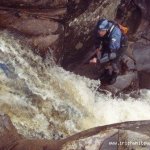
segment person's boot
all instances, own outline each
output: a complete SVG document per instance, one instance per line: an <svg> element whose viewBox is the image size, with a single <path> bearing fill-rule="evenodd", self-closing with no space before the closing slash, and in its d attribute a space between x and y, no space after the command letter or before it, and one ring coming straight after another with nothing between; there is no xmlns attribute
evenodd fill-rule
<svg viewBox="0 0 150 150"><path fill-rule="evenodd" d="M118 75L118 73L113 71L111 77L109 84L111 84L111 85L115 83Z"/></svg>

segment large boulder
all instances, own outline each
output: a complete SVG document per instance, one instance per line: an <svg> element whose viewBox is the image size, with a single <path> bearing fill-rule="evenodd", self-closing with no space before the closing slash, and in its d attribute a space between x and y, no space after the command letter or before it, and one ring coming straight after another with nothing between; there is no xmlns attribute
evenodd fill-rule
<svg viewBox="0 0 150 150"><path fill-rule="evenodd" d="M55 17L55 15L59 17L59 13L65 14L66 10L61 10L61 12L54 11L48 10L50 11L39 12L39 10L31 10L33 11L19 9L15 9L5 8L4 10L0 9L0 28L2 29L6 29L12 33L15 33L16 37L20 39L23 44L26 45L30 46L34 51L44 57L46 56L48 51L51 49L54 51L54 56L58 62L61 57L63 48L63 41L64 29L63 25L49 18L54 17Z"/></svg>
<svg viewBox="0 0 150 150"><path fill-rule="evenodd" d="M150 5L150 1L148 0L144 0L142 1L138 0L134 0L135 4L140 8L142 14L142 18L138 29L136 33L135 32L135 36L137 40L134 47L133 55L136 62L137 69L139 78L139 82L140 88L150 88L150 53L150 11L149 9Z"/></svg>
<svg viewBox="0 0 150 150"><path fill-rule="evenodd" d="M128 72L127 74L121 75L118 76L115 83L112 85L108 85L105 87L102 88L108 89L107 90L112 92L112 93L116 94L125 90L128 91L136 90L138 89L138 85L135 85L136 82L138 84L137 72Z"/></svg>
<svg viewBox="0 0 150 150"><path fill-rule="evenodd" d="M140 88L146 88L150 89L150 45L145 46L141 45L140 47L139 43L137 47L136 45L133 55L134 53L134 57L136 62L137 70L138 70L139 82Z"/></svg>

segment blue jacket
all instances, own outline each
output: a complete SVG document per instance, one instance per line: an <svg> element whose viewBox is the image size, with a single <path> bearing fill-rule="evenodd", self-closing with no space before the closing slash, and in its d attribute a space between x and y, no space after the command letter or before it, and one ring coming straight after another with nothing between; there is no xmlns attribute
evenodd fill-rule
<svg viewBox="0 0 150 150"><path fill-rule="evenodd" d="M99 48L102 43L103 50L107 52L114 52L118 53L117 52L120 48L121 47L121 43L122 33L120 29L116 24L111 32L107 31L109 32L103 37L100 37L98 34L98 27L97 29L96 27L96 32L95 47L98 48ZM109 25L109 30L113 25L113 23L111 22L109 22L108 27ZM97 27L100 25L98 23Z"/></svg>

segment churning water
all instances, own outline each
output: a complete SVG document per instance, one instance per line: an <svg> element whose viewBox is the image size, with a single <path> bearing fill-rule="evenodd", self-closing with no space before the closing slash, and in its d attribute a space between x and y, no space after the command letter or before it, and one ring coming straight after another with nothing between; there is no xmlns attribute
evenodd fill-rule
<svg viewBox="0 0 150 150"><path fill-rule="evenodd" d="M142 93L140 98L136 99L129 97L125 100L118 98L112 98L110 94L106 95L101 94L96 91L100 82L83 77L64 70L64 69L54 64L52 57L51 55L44 63L39 56L35 56L30 49L21 46L18 41L9 36L6 32L0 32L0 61L1 65L0 74L0 110L8 114L11 118L18 131L28 137L35 137L52 138L56 139L62 135L66 136L88 128L102 125L131 120L143 120L150 119L150 91L146 90L141 92Z"/></svg>

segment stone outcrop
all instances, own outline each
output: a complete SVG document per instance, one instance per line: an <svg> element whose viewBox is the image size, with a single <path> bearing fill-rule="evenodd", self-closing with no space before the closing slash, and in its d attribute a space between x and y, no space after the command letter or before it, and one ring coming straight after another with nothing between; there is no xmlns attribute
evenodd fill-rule
<svg viewBox="0 0 150 150"><path fill-rule="evenodd" d="M105 126L98 127L87 130L74 135L62 140L53 141L47 140L40 140L36 139L32 140L27 139L17 133L17 131L14 127L8 115L1 113L0 114L0 150L5 150L3 149L12 150L65 150L70 150L68 149L77 150L107 150L105 149L109 150L116 149L114 150L138 149L143 150L148 149L150 148L149 144L150 140L150 132L149 134L150 126L149 128L150 121L125 122L125 123L116 124Z"/></svg>
<svg viewBox="0 0 150 150"><path fill-rule="evenodd" d="M2 29L6 29L12 33L15 33L16 37L21 39L21 42L25 45L31 46L32 49L37 53L44 57L46 56L47 52L51 49L55 50L54 57L57 58L57 62L60 57L61 57L63 45L63 41L64 29L63 25L57 22L52 19L54 17L59 18L59 13L63 15L66 11L65 9L57 10L56 11L52 10L47 10L41 11L37 9L30 10L28 9L20 9L7 8L1 7L0 10L0 28Z"/></svg>
<svg viewBox="0 0 150 150"><path fill-rule="evenodd" d="M14 7L19 7L26 8L24 7L33 8L54 8L63 7L67 5L68 1L66 0L28 0L30 1L22 0L1 0L0 4L1 6Z"/></svg>
<svg viewBox="0 0 150 150"><path fill-rule="evenodd" d="M142 19L139 27L135 35L137 39L136 43L135 44L133 54L134 54L134 58L136 62L139 79L139 84L140 88L145 88L150 89L150 60L149 62L150 54L150 13L149 9L150 5L150 1L146 0L141 1L137 0L135 0L135 2L140 9L142 13Z"/></svg>
<svg viewBox="0 0 150 150"><path fill-rule="evenodd" d="M131 79L127 78L127 80L126 81L124 77L124 82L125 80L126 84L123 84L125 88L124 89L128 87L133 90L134 89L140 88L144 89L145 88L149 89L150 87L150 60L149 62L150 54L150 12L148 8L150 7L150 1L146 0L141 1L137 0L132 0L132 5L130 6L129 4L128 7L124 10L121 11L127 11L123 13L125 14L125 16L123 21L126 22L129 27L130 32L129 39L131 41L129 47L126 54L127 57L132 59L130 61L128 60L127 68L127 76L130 76L131 71L129 70L133 70L133 73L131 74L137 74L136 77ZM122 83L120 79L117 85L117 83L113 84L113 89L117 87L118 87L120 90L122 86L118 85L120 84L122 85L123 81ZM125 85L130 82L129 86L125 86ZM132 30L135 28L137 30ZM108 87L112 87L112 86L108 86ZM134 16L138 15L137 16L137 17ZM128 2L127 0L126 3ZM135 67L134 65L135 63ZM132 85L133 83L133 87Z"/></svg>
<svg viewBox="0 0 150 150"><path fill-rule="evenodd" d="M24 0L9 0L3 1L4 0L0 1L0 29L6 29L17 36L15 37L20 39L24 45L27 45L31 47L35 53L40 54L44 59L48 53L53 54L54 57L56 62L60 63L63 56L64 42L64 34L65 36L64 24L65 20L67 20L72 17L78 15L84 10L90 1L86 2L82 0L73 0L69 1L65 0L59 0L61 1L56 0L52 1L53 0L37 0L39 1L33 0L28 1Z"/></svg>
<svg viewBox="0 0 150 150"><path fill-rule="evenodd" d="M137 47L136 45L134 53L134 57L136 61L136 66L138 67L136 67L138 71L139 81L140 88L146 88L150 89L150 45L146 45L148 46L139 46Z"/></svg>

